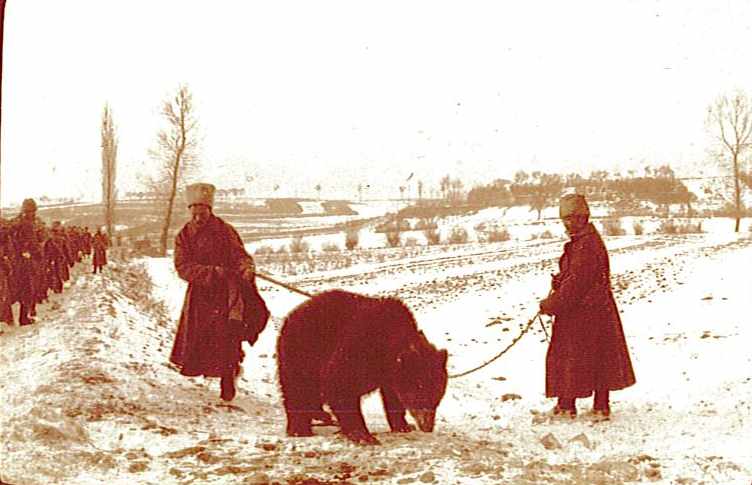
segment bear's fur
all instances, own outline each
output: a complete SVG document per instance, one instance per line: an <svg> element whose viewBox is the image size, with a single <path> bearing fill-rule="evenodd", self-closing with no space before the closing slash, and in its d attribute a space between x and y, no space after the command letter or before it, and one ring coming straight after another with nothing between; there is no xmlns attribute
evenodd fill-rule
<svg viewBox="0 0 752 485"><path fill-rule="evenodd" d="M327 404L336 417L343 434L356 443L379 444L367 429L360 406L361 397L375 390L380 390L390 428L394 432L407 432L415 429L405 421L405 409L409 410L421 430L429 432L433 429L436 409L445 393L447 382L447 351L436 349L418 329L412 313L403 302L395 298L374 298L340 290L333 290L316 295L293 310L285 319L277 343L277 355L280 385L287 418L287 433L291 436L312 436L311 421L328 417L322 406Z"/></svg>

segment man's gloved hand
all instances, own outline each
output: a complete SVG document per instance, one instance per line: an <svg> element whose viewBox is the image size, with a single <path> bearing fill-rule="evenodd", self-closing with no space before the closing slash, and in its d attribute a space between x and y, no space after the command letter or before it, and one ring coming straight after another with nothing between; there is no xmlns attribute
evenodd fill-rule
<svg viewBox="0 0 752 485"><path fill-rule="evenodd" d="M539 304L540 313L546 315L553 315L552 308L551 310L549 299L547 298L540 301Z"/></svg>
<svg viewBox="0 0 752 485"><path fill-rule="evenodd" d="M561 274L551 274L551 288L554 290L558 290L560 286L561 282Z"/></svg>
<svg viewBox="0 0 752 485"><path fill-rule="evenodd" d="M242 271L242 278L248 281L252 281L253 280L255 276L255 272L254 268L250 267L247 268Z"/></svg>

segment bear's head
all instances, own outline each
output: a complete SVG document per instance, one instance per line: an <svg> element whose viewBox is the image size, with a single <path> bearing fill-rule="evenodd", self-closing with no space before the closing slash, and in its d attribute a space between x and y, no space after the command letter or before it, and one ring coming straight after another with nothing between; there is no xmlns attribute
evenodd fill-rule
<svg viewBox="0 0 752 485"><path fill-rule="evenodd" d="M425 337L421 331L419 338L410 344L404 352L397 358L398 370L393 386L401 402L415 420L421 431L431 432L434 426L436 409L444 395L448 381L447 362L448 354L446 350L437 350Z"/></svg>

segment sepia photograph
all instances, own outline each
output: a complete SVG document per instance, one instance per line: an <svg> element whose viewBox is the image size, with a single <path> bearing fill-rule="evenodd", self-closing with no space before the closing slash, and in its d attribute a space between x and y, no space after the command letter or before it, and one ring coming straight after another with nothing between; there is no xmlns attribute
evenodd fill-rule
<svg viewBox="0 0 752 485"><path fill-rule="evenodd" d="M199 484L296 485L396 484L563 485L752 485L752 127L752 3L747 0L479 1L0 0L0 485Z"/></svg>

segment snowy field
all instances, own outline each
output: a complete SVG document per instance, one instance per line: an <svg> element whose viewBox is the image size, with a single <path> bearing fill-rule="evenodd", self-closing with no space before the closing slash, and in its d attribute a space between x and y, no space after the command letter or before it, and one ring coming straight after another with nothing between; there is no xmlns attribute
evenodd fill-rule
<svg viewBox="0 0 752 485"><path fill-rule="evenodd" d="M497 362L468 376L452 379L439 409L435 433L390 434L377 396L364 398L365 421L383 444L378 447L358 447L342 439L333 428L317 428L315 438L286 438L284 417L277 385L274 346L282 317L305 298L260 280L258 284L273 316L256 346L247 348L238 397L228 406L219 401L218 380L182 377L168 365L168 357L186 285L175 275L171 260L154 258L108 266L103 276L78 271L70 288L42 307L37 326L4 328L0 340L0 480L13 484L189 484L453 483L464 484L752 484L752 435L748 421L752 415L752 360L749 303L752 292L752 240L749 234L733 235L730 220L703 234L677 235L644 234L606 238L612 265L612 280L637 378L636 386L612 394L612 421L596 424L584 417L591 400L578 400L581 416L569 423L551 423L538 417L555 403L543 397L546 343L539 325ZM430 340L449 351L450 374L465 371L492 357L516 337L545 295L564 241L549 220L555 238L469 244L399 252L400 258L366 261L338 270L318 270L280 278L309 292L340 288L373 295L398 295L410 306ZM472 227L488 219L487 214L450 221ZM258 271L272 273L272 267L259 266Z"/></svg>

